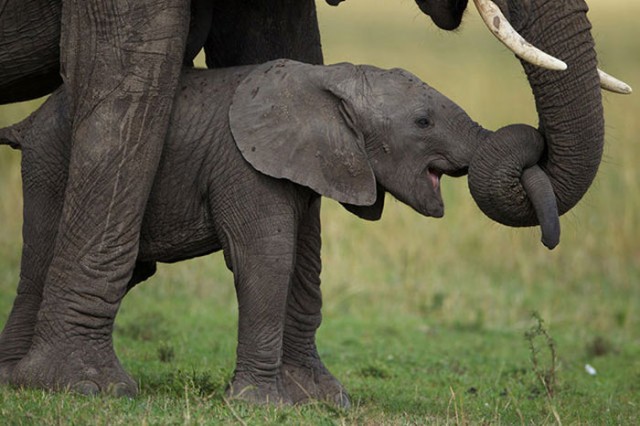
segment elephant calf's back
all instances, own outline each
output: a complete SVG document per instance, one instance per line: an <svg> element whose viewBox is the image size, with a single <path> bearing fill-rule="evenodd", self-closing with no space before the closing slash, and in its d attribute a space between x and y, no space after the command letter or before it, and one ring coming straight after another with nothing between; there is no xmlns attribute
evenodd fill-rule
<svg viewBox="0 0 640 426"><path fill-rule="evenodd" d="M161 161L146 210L141 234L140 259L173 262L214 252L221 248L211 214L212 193L211 184L230 179L230 175L237 171L236 163L244 163L233 141L228 124L228 112L235 89L253 67L232 68L208 70L196 69L185 69L182 76Z"/></svg>

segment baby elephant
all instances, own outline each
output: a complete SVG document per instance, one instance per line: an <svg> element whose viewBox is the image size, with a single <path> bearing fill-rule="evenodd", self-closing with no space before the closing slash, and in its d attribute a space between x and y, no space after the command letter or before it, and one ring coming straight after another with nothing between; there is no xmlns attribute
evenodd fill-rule
<svg viewBox="0 0 640 426"><path fill-rule="evenodd" d="M162 158L146 210L141 233L137 266L130 286L149 277L155 271L155 262L173 262L223 250L227 266L233 271L239 306L239 322L236 369L229 390L231 396L255 402L298 403L312 398L347 407L350 401L344 388L325 367L316 350L315 334L321 322L320 259L320 196L332 197L358 216L374 221L381 216L386 191L425 216L441 217L444 212L440 189L441 175L465 175L472 153L485 133L461 108L407 71L346 64L314 66L281 59L255 66L184 72ZM86 393L114 391L134 395L136 386L112 353L105 353L105 371L63 371L66 382L55 379L65 367L64 361L50 360L58 372L34 371L28 357L19 362L33 343L30 355L39 351L39 342L32 341L33 328L62 210L70 151L71 131L68 102L62 89L26 120L0 132L0 142L22 150L24 201L24 246L20 286L12 312L0 338L0 374L15 384L57 389L69 387ZM104 154L98 140L89 155L99 159ZM91 337L104 330L72 330ZM70 355L82 357L83 347L77 347Z"/></svg>

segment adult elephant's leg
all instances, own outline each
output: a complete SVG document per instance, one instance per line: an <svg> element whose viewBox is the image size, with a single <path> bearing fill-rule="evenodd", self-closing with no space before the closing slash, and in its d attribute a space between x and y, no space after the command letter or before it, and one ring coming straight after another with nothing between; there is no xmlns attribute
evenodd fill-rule
<svg viewBox="0 0 640 426"><path fill-rule="evenodd" d="M159 160L183 57L189 17L189 2L185 0L144 0L133 2L122 0L65 0L63 4L61 53L61 69L72 104L73 141L64 206L52 261L48 273L31 349L16 367L12 379L16 384L49 388L72 388L84 393L109 392L130 395L136 393L136 384L124 371L115 355L112 342L113 321L133 270L138 248L138 238L143 211Z"/></svg>
<svg viewBox="0 0 640 426"><path fill-rule="evenodd" d="M315 340L316 332L321 322L321 309L322 303L320 285L321 262L320 257L321 242L320 225L320 196L313 201L299 230L295 272L289 294L283 342L283 361L282 370L283 382L288 393L295 403L312 399L325 401L347 409L350 405L348 394L342 385L325 367L318 354Z"/></svg>

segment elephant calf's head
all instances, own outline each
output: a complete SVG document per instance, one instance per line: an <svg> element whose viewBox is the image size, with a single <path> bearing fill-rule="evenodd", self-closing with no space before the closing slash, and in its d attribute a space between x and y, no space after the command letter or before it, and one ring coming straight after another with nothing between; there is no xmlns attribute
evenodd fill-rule
<svg viewBox="0 0 640 426"><path fill-rule="evenodd" d="M458 176L465 174L474 148L484 132L461 108L408 72L399 69L383 70L374 67L339 64L325 67L308 65L288 60L280 60L260 65L238 86L230 110L230 124L234 139L246 160L259 171L277 178L284 178L305 186L346 205L349 210L367 219L378 219L382 211L384 192L389 192L424 215L439 217L444 213L439 181L443 174Z"/></svg>

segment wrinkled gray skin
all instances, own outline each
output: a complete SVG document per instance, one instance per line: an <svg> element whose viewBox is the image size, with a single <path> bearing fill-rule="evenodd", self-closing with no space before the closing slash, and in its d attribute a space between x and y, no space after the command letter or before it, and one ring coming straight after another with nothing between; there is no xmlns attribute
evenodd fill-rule
<svg viewBox="0 0 640 426"><path fill-rule="evenodd" d="M61 26L55 24L56 11L47 9L57 1L0 0L0 25L4 36L0 53L0 102L39 96L58 85L56 61L44 56L55 52L61 28L60 54L73 125L68 184L64 191L64 209L56 233L61 236L52 245L53 257L45 280L21 280L11 317L0 338L0 383L20 359L22 376L15 376L15 383L34 383L30 378L47 377L46 388L55 384L79 388L87 382L86 391L113 389L118 393L134 394L137 387L121 367L112 348L112 323L135 266L142 215L161 155L173 99L178 87L179 66L204 39L208 67L243 65L286 57L317 64L322 62L315 6L311 0L216 1L210 24L199 13L189 26L190 4L185 0L141 0L136 2L96 0L62 0ZM524 148L505 161L497 157L504 152L514 153L511 141L535 140L527 126L502 129L482 144L470 165L469 187L480 207L495 220L513 226L530 226L539 220L530 200L533 194L554 193L556 200L542 202L562 214L576 204L591 184L601 159L604 129L601 98L596 69L597 62L583 0L500 0L496 2L516 29L533 44L569 63L568 72L547 71L523 65L535 96L540 119L539 128L544 145L536 167L544 176L527 164L532 154ZM462 20L465 0L418 0L418 5L441 28L452 29ZM18 94L5 95L9 76L25 83L10 85ZM118 11L123 20L109 20ZM53 46L49 49L33 50L33 46ZM84 375L84 365L96 374ZM92 14L94 10L105 11L105 16ZM41 64L49 64L47 72L40 70ZM24 17L28 26L16 25ZM551 237L548 245L553 246L557 238ZM25 48L32 52L24 59ZM551 229L556 221L549 219Z"/></svg>
<svg viewBox="0 0 640 426"><path fill-rule="evenodd" d="M371 220L381 216L386 191L425 216L441 217L444 212L440 189L440 175L464 175L474 149L486 134L460 107L406 71L345 64L322 67L281 60L257 66L212 70L188 70L182 76L163 154L142 223L136 272L129 287L153 274L156 261L173 262L223 250L227 266L233 271L240 312L236 368L229 392L233 396L255 402L298 403L313 397L345 407L350 405L346 391L324 366L316 349L315 334L321 320L319 193L345 203L349 209ZM51 259L57 225L61 217L69 157L71 125L69 103L64 91L59 89L33 116L0 132L0 142L22 150L25 213L23 261L21 267L21 285L41 283ZM18 383L55 388L63 384L50 375L25 376L19 365L16 372ZM75 370L75 364L69 361L66 374L81 379L95 373ZM74 384L82 391L98 391L98 384L86 379ZM215 105L210 101L212 92L218 94Z"/></svg>

